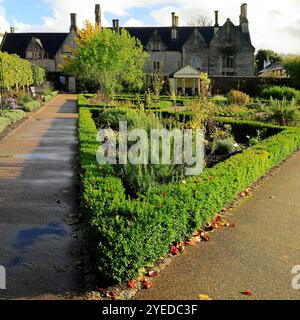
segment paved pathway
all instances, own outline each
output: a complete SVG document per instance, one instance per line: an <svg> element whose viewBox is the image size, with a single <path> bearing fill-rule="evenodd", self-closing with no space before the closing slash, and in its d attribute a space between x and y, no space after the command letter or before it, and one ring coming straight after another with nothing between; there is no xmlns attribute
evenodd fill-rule
<svg viewBox="0 0 300 320"><path fill-rule="evenodd" d="M294 265L300 265L300 152L297 152L292 158L282 165L274 175L269 177L254 193L253 198L235 209L227 220L236 224L236 228L229 228L215 233L212 241L198 244L198 246L189 248L186 253L174 259L172 263L155 281L153 289L141 291L136 298L140 300L183 299L197 299L199 294L207 294L213 299L300 299L300 290L293 290L291 283L293 278L292 269ZM251 297L243 296L240 292L250 290L255 294Z"/></svg>
<svg viewBox="0 0 300 320"><path fill-rule="evenodd" d="M77 264L80 245L76 233L76 227L70 226L76 217L77 180L76 171L77 137L77 116L76 97L71 95L60 95L36 113L31 114L31 118L22 125L0 143L0 265L6 266L7 280L7 291L0 290L0 298L11 297L17 298L43 295L47 297L75 292L78 288L80 280Z"/></svg>

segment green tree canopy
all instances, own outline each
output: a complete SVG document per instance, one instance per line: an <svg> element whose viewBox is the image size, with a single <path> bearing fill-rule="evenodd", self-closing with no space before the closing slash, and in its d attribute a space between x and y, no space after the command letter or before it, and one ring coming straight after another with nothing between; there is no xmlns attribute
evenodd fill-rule
<svg viewBox="0 0 300 320"><path fill-rule="evenodd" d="M289 56L284 59L284 66L286 70L289 75L294 81L298 88L300 85L300 55L296 55L294 56Z"/></svg>
<svg viewBox="0 0 300 320"><path fill-rule="evenodd" d="M81 83L87 87L95 87L104 93L109 95L113 94L117 91L121 91L124 85L130 88L138 89L142 87L143 83L143 68L148 55L143 51L143 47L138 40L130 36L126 30L122 29L119 34L110 29L102 29L96 25L95 27L87 21L85 27L80 31L76 40L77 48L69 51L71 51L71 55L67 56L63 56L64 60L62 67L65 73L75 76Z"/></svg>
<svg viewBox="0 0 300 320"><path fill-rule="evenodd" d="M259 72L260 71L264 69L264 62L269 60L270 61L273 63L282 61L282 57L277 53L272 50L266 49L268 50L260 49L257 53L255 58L256 58L257 71Z"/></svg>

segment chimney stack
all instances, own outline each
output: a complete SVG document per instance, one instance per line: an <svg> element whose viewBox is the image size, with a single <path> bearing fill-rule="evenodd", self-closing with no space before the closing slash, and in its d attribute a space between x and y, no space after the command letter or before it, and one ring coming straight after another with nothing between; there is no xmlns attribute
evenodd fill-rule
<svg viewBox="0 0 300 320"><path fill-rule="evenodd" d="M215 23L214 27L219 27L219 11L215 11Z"/></svg>
<svg viewBox="0 0 300 320"><path fill-rule="evenodd" d="M175 12L172 12L172 23L171 34L171 38L172 40L176 40L177 39L178 31L177 29L179 25L179 18L180 17L176 16Z"/></svg>
<svg viewBox="0 0 300 320"><path fill-rule="evenodd" d="M241 5L241 11L240 20L240 24L243 33L248 33L249 31L249 26L247 4L245 3Z"/></svg>
<svg viewBox="0 0 300 320"><path fill-rule="evenodd" d="M70 14L71 18L70 32L74 31L72 30L77 30L77 15L76 13L72 13Z"/></svg>
<svg viewBox="0 0 300 320"><path fill-rule="evenodd" d="M219 11L215 11L215 21L214 30L214 34L216 34L219 30Z"/></svg>
<svg viewBox="0 0 300 320"><path fill-rule="evenodd" d="M101 27L102 27L101 14L101 9L100 4L96 4L95 7L95 25Z"/></svg>
<svg viewBox="0 0 300 320"><path fill-rule="evenodd" d="M171 13L172 17L172 26L173 28L176 27L176 19L175 12L173 12Z"/></svg>
<svg viewBox="0 0 300 320"><path fill-rule="evenodd" d="M120 23L119 19L116 19L115 22L115 29L116 33L118 33L119 35L120 31Z"/></svg>
<svg viewBox="0 0 300 320"><path fill-rule="evenodd" d="M241 16L247 19L247 4L245 3L241 5Z"/></svg>
<svg viewBox="0 0 300 320"><path fill-rule="evenodd" d="M15 28L14 27L10 27L10 31L12 34L15 33Z"/></svg>

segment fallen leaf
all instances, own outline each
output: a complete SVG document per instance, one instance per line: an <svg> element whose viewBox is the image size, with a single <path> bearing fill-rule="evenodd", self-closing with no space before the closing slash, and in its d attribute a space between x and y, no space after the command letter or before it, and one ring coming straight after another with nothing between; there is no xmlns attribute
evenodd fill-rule
<svg viewBox="0 0 300 320"><path fill-rule="evenodd" d="M142 288L145 289L149 289L153 287L153 283L150 281L145 280L145 281L142 282Z"/></svg>
<svg viewBox="0 0 300 320"><path fill-rule="evenodd" d="M246 290L240 293L244 294L242 295L252 296L253 295L252 291L248 290Z"/></svg>
<svg viewBox="0 0 300 320"><path fill-rule="evenodd" d="M209 236L205 233L204 233L200 236L203 241L210 241L211 240Z"/></svg>
<svg viewBox="0 0 300 320"><path fill-rule="evenodd" d="M113 291L108 292L106 293L106 297L114 300L117 299L117 292Z"/></svg>
<svg viewBox="0 0 300 320"><path fill-rule="evenodd" d="M234 228L237 226L233 223L232 222L229 226L229 227Z"/></svg>
<svg viewBox="0 0 300 320"><path fill-rule="evenodd" d="M129 281L127 285L131 288L135 288L136 286L136 281L134 280L130 280L132 281Z"/></svg>
<svg viewBox="0 0 300 320"><path fill-rule="evenodd" d="M188 246L194 246L197 244L195 242L191 241L185 241L184 244Z"/></svg>
<svg viewBox="0 0 300 320"><path fill-rule="evenodd" d="M145 275L144 274L140 274L138 278L138 281L141 282L145 281Z"/></svg>
<svg viewBox="0 0 300 320"><path fill-rule="evenodd" d="M204 294L201 294L198 296L199 300L207 300L205 301L209 300L212 300L209 296Z"/></svg>
<svg viewBox="0 0 300 320"><path fill-rule="evenodd" d="M158 277L158 276L157 272L156 272L152 270L148 272L148 276L152 278Z"/></svg>
<svg viewBox="0 0 300 320"><path fill-rule="evenodd" d="M170 250L170 253L174 255L178 255L179 253L179 249L177 247L173 246L172 246Z"/></svg>

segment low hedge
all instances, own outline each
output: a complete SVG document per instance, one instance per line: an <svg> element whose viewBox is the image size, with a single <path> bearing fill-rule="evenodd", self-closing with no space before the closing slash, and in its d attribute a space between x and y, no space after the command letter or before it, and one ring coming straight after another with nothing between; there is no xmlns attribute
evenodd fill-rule
<svg viewBox="0 0 300 320"><path fill-rule="evenodd" d="M0 133L2 133L10 124L10 120L8 118L4 117L1 117L0 115Z"/></svg>
<svg viewBox="0 0 300 320"><path fill-rule="evenodd" d="M9 125L14 124L23 119L26 115L26 114L24 111L20 110L0 110L0 133L2 133Z"/></svg>
<svg viewBox="0 0 300 320"><path fill-rule="evenodd" d="M26 115L26 113L22 110L2 110L4 111L0 111L0 117L5 117L9 119L10 123L10 124L14 124L23 119Z"/></svg>
<svg viewBox="0 0 300 320"><path fill-rule="evenodd" d="M43 102L48 102L52 100L53 98L52 94L48 94L50 95L45 95L43 100L45 101Z"/></svg>
<svg viewBox="0 0 300 320"><path fill-rule="evenodd" d="M278 128L278 134L259 143L254 147L208 169L200 176L187 179L185 183L163 185L159 188L149 191L133 200L127 199L123 185L120 178L113 176L113 170L109 165L101 166L96 163L96 151L99 145L96 141L97 129L92 118L91 108L81 107L80 112L79 127L82 192L82 204L88 220L92 245L99 270L104 276L119 282L126 280L137 275L139 269L150 263L167 253L171 243L183 240L206 223L227 204L235 199L238 194L282 161L300 147L300 130L295 128ZM253 127L265 127L261 124L253 124ZM243 124L239 122L238 127Z"/></svg>
<svg viewBox="0 0 300 320"><path fill-rule="evenodd" d="M32 100L34 101L30 101L26 103L22 106L22 109L27 112L32 112L36 110L41 107L41 102L37 100Z"/></svg>
<svg viewBox="0 0 300 320"><path fill-rule="evenodd" d="M296 88L292 88L284 86L274 86L264 89L261 95L263 98L268 99L272 98L275 99L282 100L285 98L288 100L296 99L294 100L299 101L300 101L300 91L295 89Z"/></svg>

